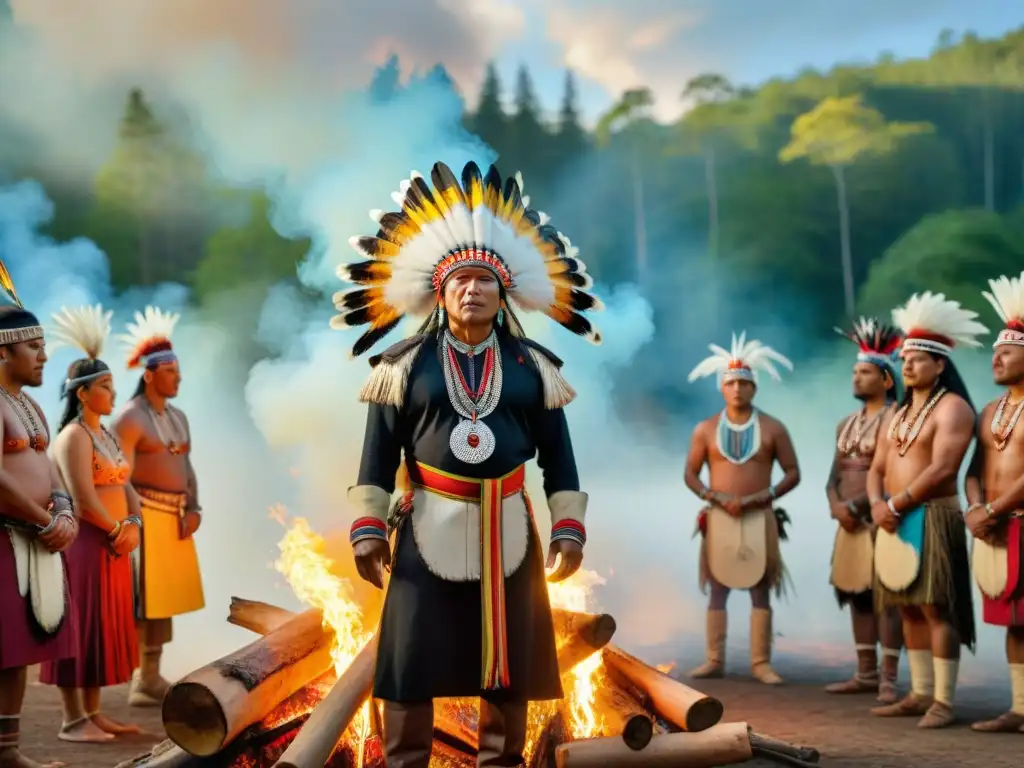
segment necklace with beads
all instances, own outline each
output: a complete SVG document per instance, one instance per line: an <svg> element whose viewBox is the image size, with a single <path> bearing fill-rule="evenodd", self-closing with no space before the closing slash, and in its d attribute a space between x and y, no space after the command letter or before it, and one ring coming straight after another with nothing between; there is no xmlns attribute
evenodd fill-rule
<svg viewBox="0 0 1024 768"><path fill-rule="evenodd" d="M1009 402L1009 393L1005 393L999 401L990 426L996 449L1000 451L1004 450L1024 409L1024 399L1017 403L1007 423L1003 424L1004 413Z"/></svg>
<svg viewBox="0 0 1024 768"><path fill-rule="evenodd" d="M493 432L482 420L491 414L497 406L501 396L502 384L502 363L496 335L493 331L483 343L476 345L469 345L457 339L446 329L441 342L441 355L446 389L452 406L461 419L451 433L449 442L453 455L462 462L469 464L477 464L487 460L494 452L496 441ZM468 379L463 374L455 352L463 353L469 358ZM484 357L480 383L476 382L475 357L482 353Z"/></svg>
<svg viewBox="0 0 1024 768"><path fill-rule="evenodd" d="M38 416L35 408L23 392L19 392L16 396L11 394L5 387L0 387L0 391L23 427L28 435L28 445L37 452L45 452L48 442L48 435Z"/></svg>
<svg viewBox="0 0 1024 768"><path fill-rule="evenodd" d="M837 447L842 455L850 457L862 455L862 441L866 434L873 434L877 437L877 432L880 427L881 418L887 408L882 407L868 423L866 406L857 413L851 416L846 422L837 442Z"/></svg>
<svg viewBox="0 0 1024 768"><path fill-rule="evenodd" d="M83 418L79 417L77 421L89 434L95 448L110 464L116 466L125 461L124 456L116 439L102 423L98 432L86 423Z"/></svg>
<svg viewBox="0 0 1024 768"><path fill-rule="evenodd" d="M889 433L889 438L895 441L900 456L904 456L918 436L926 421L942 396L948 391L946 387L940 387L929 399L916 415L912 423L907 422L911 405L909 402L900 409L893 418Z"/></svg>
<svg viewBox="0 0 1024 768"><path fill-rule="evenodd" d="M756 455L761 446L761 433L757 408L751 410L750 418L744 423L736 424L730 421L725 410L721 412L716 432L716 441L719 452L731 463L738 465L744 464Z"/></svg>
<svg viewBox="0 0 1024 768"><path fill-rule="evenodd" d="M183 451L182 445L188 437L185 429L179 425L178 420L167 405L163 413L158 413L146 399L145 405L155 429L159 440L167 449L170 454L177 455Z"/></svg>

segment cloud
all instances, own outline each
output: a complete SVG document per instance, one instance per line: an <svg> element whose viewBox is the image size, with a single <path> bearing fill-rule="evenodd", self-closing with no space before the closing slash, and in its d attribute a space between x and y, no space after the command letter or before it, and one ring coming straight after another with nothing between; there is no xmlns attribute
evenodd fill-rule
<svg viewBox="0 0 1024 768"><path fill-rule="evenodd" d="M684 106L678 97L688 79L702 72L715 71L744 83L754 83L810 65L827 68L838 60L870 60L886 49L913 56L926 55L943 27L964 30L973 28L984 34L1001 34L1007 27L1003 0L981 0L968 4L945 0L908 0L899 4L877 0L835 0L826 4L811 0L778 0L769 4L743 0L678 0L672 4L657 0L608 0L600 4L587 0L551 0L544 5L547 36L561 47L563 62L583 76L602 84L613 99L625 89L641 84L649 86L656 96L655 116L666 120L676 117Z"/></svg>

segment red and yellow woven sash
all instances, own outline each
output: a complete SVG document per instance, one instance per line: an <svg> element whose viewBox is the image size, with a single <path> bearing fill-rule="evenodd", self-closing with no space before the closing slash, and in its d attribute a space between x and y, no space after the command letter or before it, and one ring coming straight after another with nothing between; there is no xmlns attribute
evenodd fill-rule
<svg viewBox="0 0 1024 768"><path fill-rule="evenodd" d="M457 500L480 504L482 632L482 689L489 690L510 687L507 640L502 542L502 499L522 492L525 480L525 465L520 466L501 478L483 480L458 476L418 463L410 474L414 483L433 493Z"/></svg>

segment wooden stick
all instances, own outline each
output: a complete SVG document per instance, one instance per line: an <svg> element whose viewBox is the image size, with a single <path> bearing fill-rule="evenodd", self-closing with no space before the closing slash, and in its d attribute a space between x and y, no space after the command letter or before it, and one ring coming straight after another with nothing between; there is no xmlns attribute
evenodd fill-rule
<svg viewBox="0 0 1024 768"><path fill-rule="evenodd" d="M820 753L814 748L793 745L787 742L779 740L756 733L752 733L750 737L751 744L754 749L762 749L781 754L787 755L798 760L813 763L817 763L820 759Z"/></svg>
<svg viewBox="0 0 1024 768"><path fill-rule="evenodd" d="M460 744L464 744L474 752L478 749L478 734L479 712L477 699L469 698L444 698L435 700L434 711L434 729L443 733Z"/></svg>
<svg viewBox="0 0 1024 768"><path fill-rule="evenodd" d="M557 747L571 740L571 736L565 717L564 709L560 708L553 717L549 719L537 740L529 760L529 768L556 768L555 753Z"/></svg>
<svg viewBox="0 0 1024 768"><path fill-rule="evenodd" d="M169 740L165 740L154 746L150 752L128 759L117 764L114 768L190 768L196 759Z"/></svg>
<svg viewBox="0 0 1024 768"><path fill-rule="evenodd" d="M262 720L282 701L332 667L331 648L334 633L322 627L322 615L318 609L299 614L249 645L190 674L170 687L164 699L162 710L164 728L169 738L185 751L195 756L208 756L218 753L247 727Z"/></svg>
<svg viewBox="0 0 1024 768"><path fill-rule="evenodd" d="M691 688L646 664L610 643L602 650L603 660L606 666L618 673L650 698L651 704L661 717L682 730L693 732L703 731L719 723L725 710L720 701Z"/></svg>
<svg viewBox="0 0 1024 768"><path fill-rule="evenodd" d="M618 736L576 741L557 747L555 757L557 768L710 768L746 762L753 757L746 723L723 723L698 733L676 733L656 736L643 751L631 750Z"/></svg>
<svg viewBox="0 0 1024 768"><path fill-rule="evenodd" d="M610 642L616 630L616 623L613 617L607 614L569 614L573 619L564 622L566 631L556 633L556 637L563 638L557 650L560 673L564 675L582 661L603 648ZM553 611L553 617L558 615Z"/></svg>
<svg viewBox="0 0 1024 768"><path fill-rule="evenodd" d="M303 728L275 764L277 768L322 768L327 763L355 715L371 692L378 645L376 633L367 643L340 677L325 699L320 702Z"/></svg>
<svg viewBox="0 0 1024 768"><path fill-rule="evenodd" d="M606 679L596 688L594 704L597 713L603 720L602 735L607 736L618 735L630 749L641 750L648 746L653 736L654 719L639 700L629 691L612 683Z"/></svg>
<svg viewBox="0 0 1024 768"><path fill-rule="evenodd" d="M779 764L791 766L795 768L817 768L818 763L799 759L789 754L776 751L760 747L754 747L752 750L755 757L759 757Z"/></svg>
<svg viewBox="0 0 1024 768"><path fill-rule="evenodd" d="M250 600L232 596L227 621L232 624L242 627L261 635L265 635L288 621L296 615L294 612L264 602Z"/></svg>

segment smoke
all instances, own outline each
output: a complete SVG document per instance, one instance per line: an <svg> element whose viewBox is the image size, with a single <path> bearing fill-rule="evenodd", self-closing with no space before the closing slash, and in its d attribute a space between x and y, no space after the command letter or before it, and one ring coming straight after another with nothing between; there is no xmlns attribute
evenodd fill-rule
<svg viewBox="0 0 1024 768"><path fill-rule="evenodd" d="M184 376L179 404L190 417L204 519L197 541L206 591L207 609L180 618L165 657L168 675L181 674L250 640L250 635L223 622L230 596L239 595L299 607L271 566L283 528L268 512L279 503L327 536L343 573L355 579L345 536L352 517L343 496L357 475L365 412L355 395L369 371L366 361L346 358L354 334L329 331L330 306L310 310L293 287L276 286L265 299L256 336L272 354L252 367L240 354L231 295L201 313L187 306L187 289L173 284L113 296L106 257L88 240L57 244L38 234L53 212L39 184L25 182L0 189L0 248L27 306L45 318L62 305L101 301L114 311L118 327L149 301L184 313L175 336ZM163 45L150 61L144 44L129 53L111 48L112 65L71 76L95 48L82 41L59 50L54 41L73 41L66 25L59 36L30 9L60 6L60 2L12 4L30 22L32 35L0 49L0 90L8 95L3 114L41 142L48 155L79 169L93 168L107 156L127 82L138 83L187 109L201 144L224 181L266 184L275 201L275 226L286 235L308 235L314 244L298 275L305 285L330 291L342 287L333 276L336 264L354 257L346 243L350 235L372 232L367 210L388 205L390 192L414 169L424 172L438 159L458 168L470 158L485 165L494 153L461 127L463 103L447 84L429 77L415 78L389 102L373 102L360 90L340 92L308 48L289 67L249 67L260 58L217 25L203 29L202 44ZM683 450L693 425L719 408L711 381L690 386L709 406L671 420L671 441L619 414L613 376L626 370L636 389L649 382L681 384L695 360L685 355L710 341L706 322L716 285L737 285L731 274L695 290L682 270L660 282L655 290L686 298L685 305L656 325L650 289L596 287L609 309L596 317L606 344L594 348L543 319L525 318L529 334L565 358L565 373L580 395L567 411L584 489L590 494L587 565L608 580L594 597L617 617L622 645L697 661L705 603L696 586L698 542L691 535L699 504L683 487ZM823 497L837 421L855 406L849 393L850 349L837 345L814 357L793 319L794 306L756 323L736 302L722 302L758 336L801 363L783 385L764 381L757 403L789 426L801 463L804 483L783 502L795 522L784 551L797 592L776 612L781 651L815 652L821 660L853 658L848 617L835 606L827 577L834 528ZM74 353L55 350L39 398L52 424L57 419L59 382ZM978 402L995 394L979 358L964 356L962 370ZM108 351L122 402L136 384L133 376L119 370L114 349ZM372 610L380 597L358 582L358 593ZM999 644L998 631L982 630L983 647ZM980 660L967 659L965 674L981 675ZM745 616L747 597L737 594L730 604ZM685 244L652 242L652 249L680 250ZM71 124L80 128L71 138L53 127ZM732 627L740 643L747 636L737 616ZM535 467L530 476L535 498L542 499ZM119 33L130 36L133 17L125 16ZM356 46L353 57L367 55L366 46Z"/></svg>

